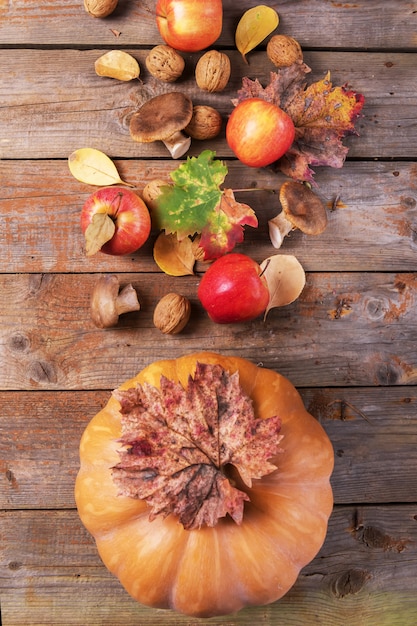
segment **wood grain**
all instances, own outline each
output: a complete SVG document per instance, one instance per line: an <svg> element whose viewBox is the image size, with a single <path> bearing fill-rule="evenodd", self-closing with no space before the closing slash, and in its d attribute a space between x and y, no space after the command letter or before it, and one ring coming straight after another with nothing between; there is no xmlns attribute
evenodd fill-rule
<svg viewBox="0 0 417 626"><path fill-rule="evenodd" d="M150 49L162 41L156 27L153 1L120 0L116 13L101 21L86 15L82 1L0 0L0 407L0 626L153 626L157 625L274 626L409 626L417 622L417 503L417 331L417 125L416 1L372 0L363 3L300 0L271 3L280 15L278 32L294 36L302 45L306 62L312 69L307 82L320 79L330 70L333 85L345 85L365 95L363 114L357 122L358 135L344 138L350 152L342 169L315 168L316 190L328 209L329 224L322 236L308 237L294 230L278 252L270 245L267 222L279 212L278 190L285 178L271 169L248 169L233 158L225 140L225 124L243 76L257 77L265 87L274 68L265 55L266 41L248 55L247 65L235 49L234 32L243 11L259 2L224 0L224 26L215 47L228 53L234 71L224 92L207 95L195 86L194 69L200 54L185 54L186 70L176 85L197 103L211 104L223 114L222 134L211 143L193 141L190 156L209 148L229 167L225 187L251 190L235 194L255 209L260 226L246 229L244 243L237 248L260 262L272 254L294 254L306 269L306 286L298 301L245 325L213 325L201 307L195 291L207 264L197 263L194 275L174 279L161 272L151 257L155 231L140 252L120 258L100 254L87 259L79 222L81 207L93 188L72 178L66 161L73 150L86 146L98 148L113 158L122 178L135 185L139 195L149 180L168 177L179 162L172 162L162 144L140 145L130 140L129 117L149 97L175 87L158 82L148 74L144 61ZM170 358L203 349L242 356L283 373L297 386L308 410L322 423L334 447L335 467L331 478L335 501L326 540L318 556L302 571L294 587L280 602L222 618L199 620L141 606L132 600L101 562L94 543L78 518L73 495L80 437L89 420L107 401L112 390L155 359ZM142 311L123 316L116 328L103 331L92 325L89 309L92 290L100 273L117 273L122 284L132 283L138 291ZM152 312L159 298L173 289L191 298L192 320L179 336L163 336L152 324ZM104 51L121 47L140 60L141 74L139 81L124 83L96 76L93 63Z"/></svg>
<svg viewBox="0 0 417 626"><path fill-rule="evenodd" d="M8 123L4 126L0 148L0 158L67 158L74 149L86 146L98 148L110 156L129 158L166 158L167 152L162 143L139 144L131 139L129 131L130 116L150 97L173 89L172 85L162 83L147 74L145 66L146 50L129 50L138 60L143 70L140 81L121 82L97 76L94 70L94 61L103 53L98 50L39 50L2 50L3 80L0 95L3 105L8 107ZM330 69L333 85L345 84L347 75L352 89L366 96L366 104L357 126L361 139L350 137L344 141L350 149L349 157L372 158L413 157L417 139L414 121L417 111L413 87L417 78L417 69L412 55L404 53L378 53L310 52L305 54L305 61L313 70L307 82L321 79ZM219 94L206 95L196 87L194 75L196 56L190 54L186 60L187 71L174 86L191 97L195 104L205 103L215 105L225 120L233 108L231 100L242 85L242 76L257 77L264 86L269 82L270 74L275 68L267 59L265 51L253 52L249 66L244 63L239 53L232 50L227 52L231 60L233 71L227 88ZM209 144L219 157L232 157L223 135ZM398 142L399 129L409 139L406 143ZM202 146L197 143L188 154L199 154Z"/></svg>
<svg viewBox="0 0 417 626"><path fill-rule="evenodd" d="M283 599L269 606L242 610L236 615L206 620L186 617L167 611L152 610L132 600L113 576L101 564L93 540L82 527L75 511L24 511L0 513L0 532L7 540L2 559L4 571L8 571L7 585L0 577L3 614L7 616L6 626L87 624L126 625L134 623L143 626L153 626L157 624L193 626L207 624L218 626L271 625L283 623L292 626L309 623L318 626L342 626L349 620L362 626L403 626L414 623L417 617L415 572L417 565L417 527L415 507L406 505L399 507L380 506L336 507L330 519L328 536L319 554L301 573L295 585ZM27 537L23 546L21 536Z"/></svg>
<svg viewBox="0 0 417 626"><path fill-rule="evenodd" d="M360 271L365 268L375 271L416 271L417 233L416 195L417 167L414 162L347 162L341 170L319 167L316 176L317 192L328 209L328 226L320 236L309 236L294 230L278 252L296 255L306 271ZM3 161L0 173L0 202L3 209L1 217L0 244L3 253L0 259L0 271L5 273L36 272L159 272L152 256L152 244L158 232L153 232L149 242L135 254L124 257L110 257L101 253L87 259L79 221L81 208L94 188L76 181L70 174L66 160L43 160ZM226 160L228 172L223 186L235 189L258 189L252 192L236 192L237 199L250 205L257 213L259 228L246 228L244 243L237 248L243 252L248 250L258 262L277 252L270 244L267 221L281 210L277 192L285 178L268 170L251 170L234 161ZM139 195L149 181L159 178L169 181L170 172L179 166L171 160L134 160L116 160L120 176L136 187ZM205 266L200 265L196 270L204 272Z"/></svg>
<svg viewBox="0 0 417 626"><path fill-rule="evenodd" d="M417 318L417 278L415 274L341 273L308 274L306 285L299 299L290 305L272 310L264 323L261 319L244 324L215 325L209 320L196 297L198 277L176 278L176 291L189 298L192 306L192 319L180 335L163 335L153 325L152 317L157 301L172 289L172 279L166 275L130 274L121 275L121 285L132 284L139 294L142 310L121 317L117 326L103 331L94 326L88 310L97 275L47 274L0 275L0 288L8 307L1 313L0 336L5 348L1 356L0 382L3 389L95 389L115 387L152 361L164 358L176 358L177 354L205 350L241 356L278 370L299 386L411 385L417 383L417 356L414 343Z"/></svg>
<svg viewBox="0 0 417 626"><path fill-rule="evenodd" d="M40 4L34 0L17 0L10 2L3 0L0 4L0 42L9 45L39 45L94 46L98 41L105 46L144 46L162 42L154 18L154 2L150 0L139 2L132 0L120 0L117 10L105 20L96 20L84 14L82 0L64 0L60 2ZM325 0L299 0L295 3L289 0L284 0L274 5L280 17L280 30L298 39L304 47L324 48L411 49L415 48L416 5L414 1L400 2L393 0L368 0L364 3L332 2ZM225 26L217 44L221 46L234 46L234 31L243 11L258 4L258 0L245 0L244 7L233 0L223 0Z"/></svg>
<svg viewBox="0 0 417 626"><path fill-rule="evenodd" d="M342 504L357 502L377 503L381 502L414 503L417 486L415 471L417 461L417 386L406 388L318 388L300 389L306 407L322 424L330 438L335 452L335 467L332 478L335 503ZM0 448L1 470L0 509L14 510L29 509L65 509L74 507L73 491L75 478L79 465L78 449L80 437L90 419L108 402L111 390L98 391L26 392L0 392L0 402L3 409L0 419ZM381 456L390 471L379 472Z"/></svg>

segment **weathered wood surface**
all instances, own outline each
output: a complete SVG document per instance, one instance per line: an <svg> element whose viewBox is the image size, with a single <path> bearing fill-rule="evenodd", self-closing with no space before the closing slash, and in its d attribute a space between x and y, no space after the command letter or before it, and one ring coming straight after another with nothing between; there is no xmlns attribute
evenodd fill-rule
<svg viewBox="0 0 417 626"><path fill-rule="evenodd" d="M11 45L64 45L68 47L100 45L107 47L117 45L146 46L161 42L154 20L154 0L120 0L117 10L105 20L93 22L85 18L80 10L84 0L64 0L40 3L35 0L1 0L0 5L0 43ZM304 48L342 48L414 50L416 43L417 6L415 0L368 0L362 3L321 0L283 0L267 3L279 12L281 29L299 40ZM257 0L246 0L242 5L232 0L224 0L224 28L216 46L234 46L234 30L244 10L258 4ZM118 37L112 32L121 33Z"/></svg>
<svg viewBox="0 0 417 626"><path fill-rule="evenodd" d="M316 176L317 192L329 208L327 229L319 236L309 237L296 230L288 237L282 250L289 254L295 254L307 271L412 271L416 270L417 236L416 189L417 181L417 166L415 162L390 161L386 162L348 161L340 171L321 167ZM0 199L2 206L0 236L1 257L0 268L4 273L27 272L47 273L52 272L158 272L152 256L152 244L157 233L153 233L148 243L137 253L123 257L96 256L89 259L85 256L84 240L79 225L80 209L92 189L70 177L66 160L6 160L1 165ZM251 253L259 262L276 252L269 242L267 221L280 211L277 191L285 178L266 169L253 171L238 163L227 160L229 171L224 184L233 189L256 187L260 191L235 194L240 201L249 203L258 214L259 228L246 228L244 244L239 248L242 252L250 246ZM173 161L161 160L116 160L120 175L141 192L147 182L156 178L169 179ZM195 269L204 272L204 265Z"/></svg>
<svg viewBox="0 0 417 626"><path fill-rule="evenodd" d="M293 588L280 602L254 610L246 609L233 616L205 620L189 618L170 612L152 610L139 605L128 596L114 577L103 568L92 540L80 525L75 511L21 511L0 513L0 534L8 539L2 557L2 564L8 573L8 586L2 592L2 610L5 624L12 626L27 624L46 626L92 624L96 625L121 626L129 625L152 626L159 624L189 626L208 624L212 626L262 625L311 626L341 626L349 622L363 626L413 626L417 617L415 598L415 568L417 560L417 524L415 507L404 505L400 507L380 506L339 506L332 515L328 536L318 556L302 572ZM27 537L27 543L22 543L22 536Z"/></svg>
<svg viewBox="0 0 417 626"><path fill-rule="evenodd" d="M76 181L68 172L67 159L73 149L90 144L115 158L121 176L141 190L150 179L168 177L173 165L162 145L138 146L130 141L128 118L144 98L170 88L150 78L143 63L148 50L161 41L154 22L154 1L120 0L116 13L105 20L94 20L84 13L82 0L0 2L0 250L0 509L0 593L2 626L44 625L197 625L338 626L349 622L363 626L410 626L417 623L417 456L417 198L416 1L368 0L362 3L299 0L270 3L280 14L279 31L295 36L303 46L312 81L330 70L333 84L347 83L367 97L357 136L346 139L350 156L342 169L316 168L317 190L328 207L329 226L321 236L311 238L294 231L281 250L296 255L307 271L307 286L297 302L244 326L214 326L197 303L196 288L205 266L197 263L195 276L173 279L161 273L152 258L153 236L140 252L121 258L98 255L88 260L79 226L79 211L91 188ZM285 598L271 606L245 610L232 617L202 621L148 609L135 603L101 564L93 541L82 526L75 511L73 487L78 465L78 442L86 423L108 399L111 390L151 361L202 349L237 354L286 374L299 389L308 409L323 424L335 448L335 468L332 478L335 504L325 545ZM270 170L251 170L234 161L223 134L208 146L228 163L227 186L235 189L256 187L264 191L246 192L240 199L257 210L259 229L247 229L241 249L259 261L274 253L267 235L267 220L280 210L276 191L284 179ZM226 119L244 74L266 83L272 67L266 59L264 45L250 55L246 66L234 48L234 30L241 13L258 2L224 0L225 26L216 47L226 49L232 61L233 76L225 92L210 95L197 91L192 73L199 55L186 55L187 71L177 85L196 101L215 105ZM89 315L90 293L99 273L116 272L123 283L132 282L138 290L143 310L124 317L117 328L106 331L95 329ZM164 337L152 325L153 308L160 297L175 288L191 298L194 315L185 332L176 337ZM119 47L131 52L142 65L141 81L123 84L95 76L93 61L107 49ZM197 155L206 144L195 142L189 154Z"/></svg>
<svg viewBox="0 0 417 626"><path fill-rule="evenodd" d="M353 503L414 503L417 489L417 476L415 470L417 463L417 387L398 387L390 388L312 388L300 390L306 406L320 421L333 442L335 450L335 467L332 479L335 501L338 505ZM0 510L74 508L73 490L75 477L78 469L78 446L81 435L88 421L110 398L110 390L99 391L25 392L2 392L0 396L3 418L9 427L0 440L1 475ZM389 471L379 471L382 456Z"/></svg>
<svg viewBox="0 0 417 626"><path fill-rule="evenodd" d="M7 110L8 123L3 126L0 147L0 158L66 158L73 150L85 145L101 149L110 156L135 158L166 157L167 151L161 142L139 145L131 139L129 131L129 117L150 97L173 89L172 85L163 84L150 76L146 69L144 61L149 50L129 50L138 60L141 66L141 80L124 83L97 76L94 71L94 62L103 52L99 50L14 50L2 51L2 83L0 97ZM348 138L344 141L350 148L349 157L374 158L414 157L417 140L415 85L417 81L417 69L414 56L409 53L305 52L305 62L313 69L306 82L320 79L330 70L333 84L344 84L347 79L357 92L366 94L366 104L357 126L361 139ZM205 94L195 86L194 67L200 55L184 55L188 69L175 85L190 96L195 104L214 104L225 118L233 108L231 100L241 86L242 77L258 78L263 85L267 84L271 73L275 68L267 59L265 51L251 52L249 65L244 63L239 52L227 51L234 71L226 89L218 94ZM223 134L209 145L221 157L232 156ZM202 147L200 142L194 142L190 155L199 153ZM397 141L401 135L408 138L406 142Z"/></svg>
<svg viewBox="0 0 417 626"><path fill-rule="evenodd" d="M174 283L170 276L140 273L120 275L121 285L131 283L137 290L142 306L140 312L123 315L115 329L99 330L92 323L89 309L92 290L97 280L97 274L46 274L0 275L0 286L3 299L8 305L2 314L0 333L4 349L0 380L3 389L108 389L131 377L152 361L202 349L239 355L281 372L298 386L323 386L412 385L417 383L416 340L417 311L416 306L417 276L411 273L334 273L308 273L306 286L298 300L290 305L270 311L265 322L258 320L248 324L213 325L204 312L196 296L199 279L191 276L177 278ZM192 319L180 335L163 336L152 324L153 311L159 299L173 289L190 299L193 311Z"/></svg>

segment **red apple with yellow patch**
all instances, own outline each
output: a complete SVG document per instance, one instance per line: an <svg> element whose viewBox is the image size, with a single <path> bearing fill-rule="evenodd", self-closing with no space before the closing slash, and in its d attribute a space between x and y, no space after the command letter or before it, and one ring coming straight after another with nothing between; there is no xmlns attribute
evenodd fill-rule
<svg viewBox="0 0 417 626"><path fill-rule="evenodd" d="M86 239L87 256L91 256L99 251L112 255L122 255L132 253L140 248L149 237L151 229L151 218L145 202L132 190L117 186L102 187L90 195L83 206L81 213L81 227Z"/></svg>
<svg viewBox="0 0 417 626"><path fill-rule="evenodd" d="M222 29L223 13L222 0L158 0L156 6L156 22L160 33L166 44L177 50L187 52L196 52L209 47L219 38Z"/></svg>

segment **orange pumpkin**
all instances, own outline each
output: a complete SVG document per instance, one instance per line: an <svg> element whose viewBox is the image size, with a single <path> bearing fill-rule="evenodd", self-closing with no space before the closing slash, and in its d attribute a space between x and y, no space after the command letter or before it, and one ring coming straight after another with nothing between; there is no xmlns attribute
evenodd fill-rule
<svg viewBox="0 0 417 626"><path fill-rule="evenodd" d="M297 391L284 376L240 358L204 352L153 363L123 385L87 426L80 443L80 469L76 480L75 495L80 518L95 539L102 561L135 599L148 606L175 610L191 616L206 617L230 614L246 606L268 604L282 597L295 582L301 569L314 558L324 541L333 500L329 479L333 468L334 456L331 444L321 425L307 412ZM274 466L264 477L243 481L234 468L217 468L244 496L242 520L234 521L230 515L222 514L216 524L186 529L175 514L153 515L147 500L120 493L120 481L115 480L114 469L120 462L122 423L120 394L139 385L160 389L162 377L187 388L191 377L196 376L197 363L219 365L229 376L237 372L240 387L251 402L255 417L260 423L274 416L280 416L279 451L269 461Z"/></svg>

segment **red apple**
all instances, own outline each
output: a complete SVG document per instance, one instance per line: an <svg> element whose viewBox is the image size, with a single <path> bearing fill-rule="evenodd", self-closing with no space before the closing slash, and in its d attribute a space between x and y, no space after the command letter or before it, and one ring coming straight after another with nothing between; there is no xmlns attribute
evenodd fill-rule
<svg viewBox="0 0 417 626"><path fill-rule="evenodd" d="M217 40L221 33L223 15L222 0L158 0L156 6L156 22L160 33L166 44L177 50L187 52L194 52L202 50L210 46Z"/></svg>
<svg viewBox="0 0 417 626"><path fill-rule="evenodd" d="M198 288L198 298L212 320L217 323L231 323L248 321L256 318L266 310L269 302L269 291L265 277L261 275L261 269L258 263L246 255L238 253L230 253L217 259L204 274Z"/></svg>
<svg viewBox="0 0 417 626"><path fill-rule="evenodd" d="M88 243L88 233L93 239L97 234L100 238L100 231L105 229L100 227L101 218L106 219L112 228L111 220L114 225L114 232L110 239L104 238L102 245L98 244L92 253L99 250L110 255L120 255L129 254L140 248L148 238L151 230L151 219L147 206L139 196L132 190L116 186L102 187L90 195L83 206L81 213L81 227ZM94 229L94 220L99 219ZM91 242L93 246L96 244Z"/></svg>
<svg viewBox="0 0 417 626"><path fill-rule="evenodd" d="M226 125L226 138L229 146L241 162L251 167L264 167L274 162L284 155L293 143L295 135L295 129L294 124L290 116L277 106L260 98L249 98L240 102L233 110Z"/></svg>

